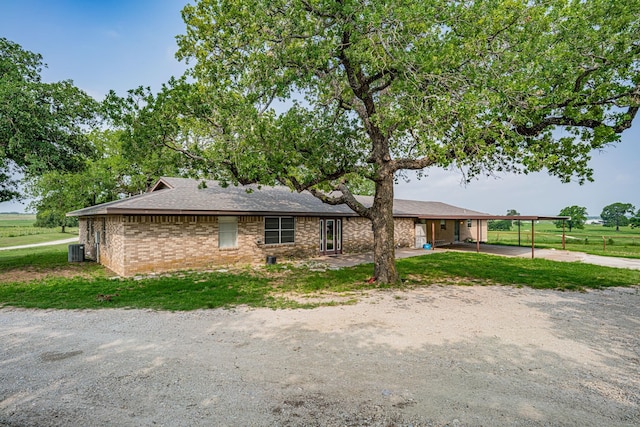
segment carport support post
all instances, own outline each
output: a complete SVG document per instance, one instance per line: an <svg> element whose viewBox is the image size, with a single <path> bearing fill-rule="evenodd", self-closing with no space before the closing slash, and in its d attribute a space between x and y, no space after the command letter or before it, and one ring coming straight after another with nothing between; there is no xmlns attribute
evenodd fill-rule
<svg viewBox="0 0 640 427"><path fill-rule="evenodd" d="M518 245L520 248L521 244L521 221L517 221L518 227Z"/></svg>
<svg viewBox="0 0 640 427"><path fill-rule="evenodd" d="M532 260L534 257L534 243L535 237L534 239L535 234L534 229L534 220L531 220L531 230L532 228L531 235L531 242L532 256L531 254Z"/></svg>
<svg viewBox="0 0 640 427"><path fill-rule="evenodd" d="M435 250L435 230L435 220L433 220L432 223L432 250Z"/></svg>
<svg viewBox="0 0 640 427"><path fill-rule="evenodd" d="M480 251L480 221L481 220L477 219L477 234L476 245L477 253L481 252Z"/></svg>
<svg viewBox="0 0 640 427"><path fill-rule="evenodd" d="M562 249L565 250L565 221L563 218L563 226L562 243Z"/></svg>

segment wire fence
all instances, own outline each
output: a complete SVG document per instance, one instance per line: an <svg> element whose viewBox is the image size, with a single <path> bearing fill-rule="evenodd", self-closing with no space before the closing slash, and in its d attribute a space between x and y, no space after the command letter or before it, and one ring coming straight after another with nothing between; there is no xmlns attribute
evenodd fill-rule
<svg viewBox="0 0 640 427"><path fill-rule="evenodd" d="M633 235L614 235L610 233L597 233L593 232L583 233L573 233L564 237L564 248L568 250L582 251L590 253L599 253L609 255L632 256L640 256L640 234ZM494 244L531 246L532 234L530 230L524 230L519 233L516 231L490 231L488 234L488 239L487 243ZM536 247L547 247L561 249L563 248L563 239L562 232L545 230L543 231L535 231L534 242Z"/></svg>

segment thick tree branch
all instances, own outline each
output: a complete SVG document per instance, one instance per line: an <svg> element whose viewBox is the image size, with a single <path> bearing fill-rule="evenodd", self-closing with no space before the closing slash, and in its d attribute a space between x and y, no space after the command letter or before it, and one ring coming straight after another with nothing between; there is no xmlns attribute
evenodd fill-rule
<svg viewBox="0 0 640 427"><path fill-rule="evenodd" d="M592 119L586 119L578 120L571 118L562 116L550 117L544 119L532 126L521 125L516 127L516 132L521 135L526 136L533 137L537 136L551 126L559 126L584 127L594 129L601 126L604 126L611 129L616 133L621 133L625 130L631 127L633 119L634 119L638 112L639 108L638 106L630 106L626 113L627 119L614 126L605 124L603 121Z"/></svg>
<svg viewBox="0 0 640 427"><path fill-rule="evenodd" d="M425 156L417 159L411 158L402 158L393 160L389 163L394 172L400 170L406 169L413 170L419 170L436 164L436 162L431 156Z"/></svg>
<svg viewBox="0 0 640 427"><path fill-rule="evenodd" d="M345 204L360 216L370 219L372 218L371 213L371 208L367 208L363 204L359 202L344 183L339 183L334 189L342 195L338 196L334 196L328 195L321 191L314 188L309 188L308 191L314 196L324 203L332 205L338 205Z"/></svg>

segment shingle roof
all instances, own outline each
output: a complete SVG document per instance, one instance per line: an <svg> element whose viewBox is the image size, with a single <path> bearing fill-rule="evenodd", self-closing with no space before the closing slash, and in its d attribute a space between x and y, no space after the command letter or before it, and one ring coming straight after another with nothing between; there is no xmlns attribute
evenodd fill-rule
<svg viewBox="0 0 640 427"><path fill-rule="evenodd" d="M284 186L275 187L251 185L222 187L215 181L207 181L204 188L200 185L201 181L181 178L161 178L151 192L70 212L68 216L86 216L112 214L134 214L223 215L289 215L312 216L358 216L345 205L334 206L323 203L308 192L297 193ZM394 204L394 216L401 217L470 219L480 217L487 217L491 215L438 202L403 200L395 199ZM359 201L366 206L371 206L374 198L365 196L358 196Z"/></svg>

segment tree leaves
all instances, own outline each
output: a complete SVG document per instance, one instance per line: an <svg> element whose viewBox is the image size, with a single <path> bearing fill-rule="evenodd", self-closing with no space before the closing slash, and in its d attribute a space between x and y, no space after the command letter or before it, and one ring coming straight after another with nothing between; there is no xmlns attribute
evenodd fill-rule
<svg viewBox="0 0 640 427"><path fill-rule="evenodd" d="M374 219L375 242L384 237L375 232L376 225L390 223L394 176L406 169L420 170L432 166L459 167L468 180L479 174L506 171L522 173L545 170L566 182L591 180L590 152L620 140L618 135L630 126L640 106L640 0L613 2L606 0L558 0L525 2L506 0L412 2L408 1L236 0L201 0L183 9L187 33L178 37L178 58L192 61L195 92L206 98L207 111L200 110L199 120L215 124L199 154L210 162L217 175L226 175L239 182L282 182L299 191L308 189L328 203L345 203L361 214ZM374 207L368 211L357 205L348 186L352 176L373 181L376 187ZM329 198L321 190L340 190L341 197Z"/></svg>
<svg viewBox="0 0 640 427"><path fill-rule="evenodd" d="M15 181L7 178L18 172L28 176L37 176L52 170L76 171L83 167L84 160L94 153L85 136L87 127L93 125L98 105L93 99L73 85L71 81L64 81L53 83L42 83L39 74L43 66L41 56L24 50L19 45L4 38L0 38L0 177L5 178L0 181L0 201L7 201L19 196Z"/></svg>
<svg viewBox="0 0 640 427"><path fill-rule="evenodd" d="M528 3L503 1L453 2L367 2L366 7L355 1L335 2L210 1L204 0L183 10L188 33L178 37L180 58L195 61L192 73L199 86L217 96L227 97L234 93L243 99L243 108L225 110L225 105L216 105L230 114L245 114L253 123L277 101L303 96L305 101L294 108L304 108L313 116L347 116L363 147L358 164L380 162L384 156L400 160L391 169L457 165L466 169L468 175L499 170L527 172L545 169L564 180L590 180L592 173L588 165L590 150L618 141L620 132L629 126L638 106L637 72L640 6L638 2L560 1ZM312 125L298 114L298 127ZM339 152L346 146L335 141L331 146ZM387 147L377 156L375 147Z"/></svg>
<svg viewBox="0 0 640 427"><path fill-rule="evenodd" d="M629 224L629 219L628 215L632 216L634 215L635 207L631 204L618 202L604 207L600 215L603 221L603 225L607 227L616 227L616 231L619 231L619 226L625 226Z"/></svg>

